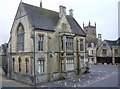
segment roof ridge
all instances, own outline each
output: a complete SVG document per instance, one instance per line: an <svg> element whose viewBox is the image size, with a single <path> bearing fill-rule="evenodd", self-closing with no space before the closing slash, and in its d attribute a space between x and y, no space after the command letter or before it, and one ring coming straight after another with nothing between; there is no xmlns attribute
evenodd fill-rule
<svg viewBox="0 0 120 89"><path fill-rule="evenodd" d="M22 2L23 4L27 5L38 8L43 9L49 11L56 13L60 13L59 12L51 10L46 8L40 7L30 4Z"/></svg>
<svg viewBox="0 0 120 89"><path fill-rule="evenodd" d="M117 40L106 40L104 41L114 42Z"/></svg>

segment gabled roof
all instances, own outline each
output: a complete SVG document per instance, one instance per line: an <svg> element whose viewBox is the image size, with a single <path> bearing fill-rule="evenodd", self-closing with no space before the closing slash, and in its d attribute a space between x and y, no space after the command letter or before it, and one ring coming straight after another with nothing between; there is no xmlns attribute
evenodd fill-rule
<svg viewBox="0 0 120 89"><path fill-rule="evenodd" d="M117 41L105 40L108 44L110 47L115 46L117 46Z"/></svg>
<svg viewBox="0 0 120 89"><path fill-rule="evenodd" d="M38 7L24 3L22 2L23 5L28 16L28 17L30 20L33 27L39 29L50 31L54 31L54 27L57 25L59 18L60 20L59 16L59 13L54 11L45 9L40 7ZM80 26L73 17L66 15L66 17L71 27L72 31L73 34L82 35L82 36L86 36L85 32L84 32Z"/></svg>
<svg viewBox="0 0 120 89"><path fill-rule="evenodd" d="M105 42L110 46L108 47L112 48L112 46L119 46L120 45L119 41L120 43L120 38L117 39L119 40L105 40L96 48L98 48Z"/></svg>
<svg viewBox="0 0 120 89"><path fill-rule="evenodd" d="M55 25L56 25L59 18L59 14L56 12L49 10L39 7L38 7L24 3L23 4L23 5L28 16L31 21L31 23L35 28L42 29L46 30L53 31Z"/></svg>
<svg viewBox="0 0 120 89"><path fill-rule="evenodd" d="M67 19L71 27L72 31L72 33L76 34L80 35L79 34L83 36L87 35L85 33L77 22L74 18L70 16L66 16Z"/></svg>

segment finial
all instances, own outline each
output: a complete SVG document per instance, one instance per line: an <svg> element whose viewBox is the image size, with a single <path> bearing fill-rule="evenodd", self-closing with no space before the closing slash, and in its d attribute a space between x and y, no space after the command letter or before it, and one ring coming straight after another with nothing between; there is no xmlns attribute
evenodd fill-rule
<svg viewBox="0 0 120 89"><path fill-rule="evenodd" d="M42 0L40 0L40 6L42 9Z"/></svg>
<svg viewBox="0 0 120 89"><path fill-rule="evenodd" d="M96 21L95 23L95 28L96 26Z"/></svg>
<svg viewBox="0 0 120 89"><path fill-rule="evenodd" d="M91 23L90 24L90 19L89 22L89 27Z"/></svg>
<svg viewBox="0 0 120 89"><path fill-rule="evenodd" d="M84 27L84 21L83 23L83 29Z"/></svg>
<svg viewBox="0 0 120 89"><path fill-rule="evenodd" d="M19 2L24 2L22 0Z"/></svg>

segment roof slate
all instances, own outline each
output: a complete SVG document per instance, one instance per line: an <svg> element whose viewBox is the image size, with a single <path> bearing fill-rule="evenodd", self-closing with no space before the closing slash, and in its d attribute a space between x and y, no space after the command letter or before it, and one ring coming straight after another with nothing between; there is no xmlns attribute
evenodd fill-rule
<svg viewBox="0 0 120 89"><path fill-rule="evenodd" d="M110 47L115 46L117 46L117 41L105 40L108 44Z"/></svg>
<svg viewBox="0 0 120 89"><path fill-rule="evenodd" d="M26 11L28 16L31 21L32 25L36 28L41 29L53 31L54 28L52 28L56 25L59 18L59 14L56 12L49 10L39 7L34 6L24 3L23 3L25 10Z"/></svg>
<svg viewBox="0 0 120 89"><path fill-rule="evenodd" d="M50 31L54 31L54 27L56 26L59 19L60 19L59 17L59 13L54 11L45 9L40 7L38 7L24 3L22 2L23 5L28 16L28 17L30 20L33 27L39 29ZM77 22L73 17L66 15L66 17L71 27L72 31L73 34L82 35L82 36L86 36L86 35L85 33Z"/></svg>
<svg viewBox="0 0 120 89"><path fill-rule="evenodd" d="M72 31L72 33L84 36L86 36L85 32L83 30L77 22L72 16L68 16L68 14L66 17L71 27Z"/></svg>

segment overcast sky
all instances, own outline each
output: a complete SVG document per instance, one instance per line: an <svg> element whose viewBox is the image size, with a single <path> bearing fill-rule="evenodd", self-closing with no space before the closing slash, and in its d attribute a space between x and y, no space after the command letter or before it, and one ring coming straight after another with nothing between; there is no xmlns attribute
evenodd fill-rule
<svg viewBox="0 0 120 89"><path fill-rule="evenodd" d="M93 26L96 21L97 29L97 34L100 33L102 34L102 39L115 40L118 38L118 1L120 0L42 0L43 9L44 8L52 10L59 12L59 6L62 5L66 7L67 14L69 14L68 12L72 7L73 11L74 17L78 22L83 29L83 21L85 24L85 26L87 26L90 19L91 22L91 26L92 24ZM20 0L1 0L0 3L0 12L1 10L0 17L0 44L7 42L8 42L10 36L10 32L13 22L18 6L20 2ZM23 2L37 6L39 6L40 0L22 0Z"/></svg>

